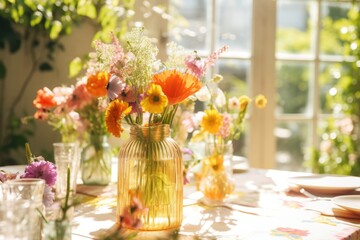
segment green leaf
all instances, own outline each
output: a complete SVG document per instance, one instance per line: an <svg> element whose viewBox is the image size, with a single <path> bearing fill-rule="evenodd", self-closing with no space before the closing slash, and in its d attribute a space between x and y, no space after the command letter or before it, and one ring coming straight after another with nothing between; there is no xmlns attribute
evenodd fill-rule
<svg viewBox="0 0 360 240"><path fill-rule="evenodd" d="M82 69L83 64L81 59L78 57L74 59L70 62L69 67L69 78L72 78L79 74Z"/></svg>
<svg viewBox="0 0 360 240"><path fill-rule="evenodd" d="M17 7L18 5L18 16L20 17L19 22L20 20L20 23L24 24L24 15L25 11L23 5L18 4Z"/></svg>
<svg viewBox="0 0 360 240"><path fill-rule="evenodd" d="M6 6L6 1L4 0L0 0L0 10L4 10Z"/></svg>
<svg viewBox="0 0 360 240"><path fill-rule="evenodd" d="M53 69L51 65L48 63L47 62L43 62L39 67L39 71L51 71Z"/></svg>
<svg viewBox="0 0 360 240"><path fill-rule="evenodd" d="M56 20L52 22L52 24L50 32L50 38L53 39L57 39L62 29L62 23L60 21Z"/></svg>
<svg viewBox="0 0 360 240"><path fill-rule="evenodd" d="M11 12L11 17L15 23L18 23L20 18L18 14L18 13L17 9L13 7L12 9L11 7L10 14Z"/></svg>
<svg viewBox="0 0 360 240"><path fill-rule="evenodd" d="M36 6L35 1L31 0L24 0L24 4L34 11L36 10Z"/></svg>
<svg viewBox="0 0 360 240"><path fill-rule="evenodd" d="M1 80L5 79L6 75L6 68L5 64L1 61L0 62L0 80Z"/></svg>
<svg viewBox="0 0 360 240"><path fill-rule="evenodd" d="M29 142L25 143L25 148L26 156L28 164L31 164L33 161L33 157L29 143L27 143Z"/></svg>
<svg viewBox="0 0 360 240"><path fill-rule="evenodd" d="M33 13L31 17L30 24L31 28L32 27L40 23L43 17L42 13L39 11L37 11Z"/></svg>
<svg viewBox="0 0 360 240"><path fill-rule="evenodd" d="M91 19L95 19L96 17L96 9L94 5L91 1L81 0L79 2L79 4L77 9L77 13L80 15L88 17Z"/></svg>

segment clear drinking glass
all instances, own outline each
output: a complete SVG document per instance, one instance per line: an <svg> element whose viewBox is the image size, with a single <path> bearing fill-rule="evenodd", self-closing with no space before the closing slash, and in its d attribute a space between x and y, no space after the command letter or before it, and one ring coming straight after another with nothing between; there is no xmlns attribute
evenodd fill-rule
<svg viewBox="0 0 360 240"><path fill-rule="evenodd" d="M55 162L57 169L56 194L56 198L63 198L66 196L67 178L67 169L70 168L70 196L74 196L76 192L77 176L78 171L80 162L80 156L77 144L75 143L53 143L54 151L54 156Z"/></svg>
<svg viewBox="0 0 360 240"><path fill-rule="evenodd" d="M43 198L45 183L44 179L30 178L24 178L22 179L9 180L2 185L2 201L0 205L0 238L9 239L16 239L37 240L41 240L42 215L44 212Z"/></svg>

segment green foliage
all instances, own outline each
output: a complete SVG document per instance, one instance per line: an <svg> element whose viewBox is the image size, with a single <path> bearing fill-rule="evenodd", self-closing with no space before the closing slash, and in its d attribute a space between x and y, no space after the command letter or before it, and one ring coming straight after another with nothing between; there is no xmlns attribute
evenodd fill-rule
<svg viewBox="0 0 360 240"><path fill-rule="evenodd" d="M304 53L309 52L310 48L310 42L311 38L310 34L310 30L305 31L301 31L297 29L291 28L280 28L277 32L277 51L281 52L294 53ZM296 39L296 41L293 40Z"/></svg>
<svg viewBox="0 0 360 240"><path fill-rule="evenodd" d="M5 165L9 165L19 163L25 164L25 162L20 160L20 161L16 160L11 157L12 152L23 148L28 141L29 137L33 136L36 129L36 125L34 120L29 121L27 126L25 127L17 116L14 115L9 118L6 127L11 134L6 135L2 142L0 146L0 151L1 155L0 156L1 161L0 162L0 166Z"/></svg>
<svg viewBox="0 0 360 240"><path fill-rule="evenodd" d="M294 64L288 63L284 64L279 62L278 67L278 79L277 90L278 94L277 105L281 106L283 113L294 113L305 112L307 104L308 95L309 73L308 65L300 64L298 63Z"/></svg>
<svg viewBox="0 0 360 240"><path fill-rule="evenodd" d="M81 72L83 64L81 58L77 57L71 61L69 65L69 78L72 78L76 76Z"/></svg>
<svg viewBox="0 0 360 240"><path fill-rule="evenodd" d="M20 122L19 117L16 117L15 110L22 98L25 91L36 71L44 72L51 71L55 68L54 63L58 51L64 51L65 49L61 42L62 37L66 36L71 34L74 28L80 26L85 20L93 22L97 30L94 39L108 39L111 31L119 36L123 34L127 31L127 21L132 16L135 0L66 0L62 1L54 0L24 0L20 1L10 0L0 0L0 51L7 51L12 54L17 52L26 45L30 52L30 56L32 60L29 64L31 65L30 70L25 79L20 85L18 93L14 93L15 97L10 105L10 113L0 115L0 159L7 159L8 163L17 161L9 159L11 151L23 147L28 138L34 133L30 130L33 125L19 126L15 128L12 127L14 123ZM80 72L78 67L82 64L82 60L78 57L69 67L70 77L74 77ZM6 80L6 63L0 60L0 81L3 81L2 89L5 85ZM4 90L0 92L0 109L4 109L4 95L6 91Z"/></svg>
<svg viewBox="0 0 360 240"><path fill-rule="evenodd" d="M330 108L336 109L335 114L342 114L342 118L337 118L331 117L326 120L325 125L321 130L321 144L320 149L312 149L310 160L311 165L314 172L350 175L360 176L360 129L359 125L360 119L360 73L359 69L360 55L360 15L358 5L354 4L352 9L348 12L348 18L340 20L333 25L340 33L340 41L343 45L342 52L344 56L353 56L353 61L342 64L346 67L341 67L341 77L334 83L333 88L336 89L336 94L327 95L326 98Z"/></svg>

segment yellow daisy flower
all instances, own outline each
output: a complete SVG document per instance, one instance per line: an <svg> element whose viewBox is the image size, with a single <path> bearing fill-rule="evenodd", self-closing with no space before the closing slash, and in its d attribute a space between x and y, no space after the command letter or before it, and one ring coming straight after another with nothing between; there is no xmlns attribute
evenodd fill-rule
<svg viewBox="0 0 360 240"><path fill-rule="evenodd" d="M126 116L131 113L132 107L126 102L116 99L109 104L106 110L105 117L105 121L108 132L112 134L116 137L120 137L120 136L123 131L123 129L121 125L121 121L124 116Z"/></svg>
<svg viewBox="0 0 360 240"><path fill-rule="evenodd" d="M240 111L241 111L245 110L248 105L251 101L251 100L248 96L244 95L239 97L239 101Z"/></svg>
<svg viewBox="0 0 360 240"><path fill-rule="evenodd" d="M219 130L222 124L223 116L215 109L210 109L206 110L204 115L200 124L203 130L208 132L212 134L216 134Z"/></svg>
<svg viewBox="0 0 360 240"><path fill-rule="evenodd" d="M255 99L255 103L258 108L264 108L267 104L267 100L264 95L258 94L260 95L257 95Z"/></svg>
<svg viewBox="0 0 360 240"><path fill-rule="evenodd" d="M163 92L161 86L154 84L150 84L150 86L146 93L146 97L140 103L144 111L149 111L147 112L161 114L164 110L168 103L168 100L166 96Z"/></svg>

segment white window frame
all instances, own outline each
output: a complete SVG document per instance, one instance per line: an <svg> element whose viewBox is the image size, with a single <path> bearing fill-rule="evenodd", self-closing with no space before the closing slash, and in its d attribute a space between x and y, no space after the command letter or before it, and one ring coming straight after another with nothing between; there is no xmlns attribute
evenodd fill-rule
<svg viewBox="0 0 360 240"><path fill-rule="evenodd" d="M250 60L251 64L250 75L249 95L252 96L261 93L267 97L268 101L266 108L260 111L251 111L249 115L247 142L247 155L251 167L260 168L276 168L276 143L275 128L277 122L298 121L302 121L310 123L311 138L309 143L311 146L318 147L318 124L326 115L320 114L319 101L319 92L318 77L321 62L341 62L343 59L331 57L326 59L320 57L320 49L321 9L323 0L316 0L318 6L315 42L315 53L313 58L303 58L300 56L287 56L276 54L276 12L278 0L252 0L252 47L250 56L232 56L219 57L226 59ZM297 114L275 114L276 101L276 69L275 65L278 60L295 61L302 61L314 64L313 78L309 84L312 99L313 98L313 109L311 113ZM157 38L160 51L164 53L168 35L166 21L158 15L154 20L145 20L138 15L138 20L143 21L151 36ZM213 6L211 12L212 17L211 24L208 28L212 31L209 52L215 51L216 23L216 0L207 0ZM151 3L155 5L161 5L166 9L168 6L168 0L158 0ZM141 1L137 1L136 13L142 6ZM209 71L211 75L215 72L214 68ZM341 2L351 2L351 0L345 0Z"/></svg>

